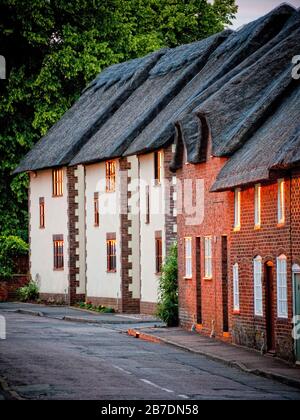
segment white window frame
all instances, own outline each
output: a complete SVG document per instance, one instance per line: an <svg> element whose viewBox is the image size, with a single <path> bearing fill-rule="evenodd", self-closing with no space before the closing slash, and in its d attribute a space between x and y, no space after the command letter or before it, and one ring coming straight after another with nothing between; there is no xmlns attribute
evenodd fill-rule
<svg viewBox="0 0 300 420"><path fill-rule="evenodd" d="M263 316L263 288L262 284L263 268L263 264L261 256L257 256L254 260L254 310L255 316Z"/></svg>
<svg viewBox="0 0 300 420"><path fill-rule="evenodd" d="M282 255L277 258L277 308L278 318L287 319L288 317L288 298L287 275L287 257L284 255Z"/></svg>
<svg viewBox="0 0 300 420"><path fill-rule="evenodd" d="M208 279L212 279L213 275L213 269L212 258L213 260L212 253L212 237L205 237L204 240L204 256L205 264L204 262L205 274L205 278Z"/></svg>
<svg viewBox="0 0 300 420"><path fill-rule="evenodd" d="M261 226L261 193L262 191L261 184L256 184L255 187L255 226L256 228L260 228Z"/></svg>
<svg viewBox="0 0 300 420"><path fill-rule="evenodd" d="M233 304L235 313L240 311L240 302L239 283L239 267L238 263L237 263L233 265L233 288L234 306Z"/></svg>
<svg viewBox="0 0 300 420"><path fill-rule="evenodd" d="M185 278L187 279L191 279L192 277L192 237L186 237L185 240Z"/></svg>
<svg viewBox="0 0 300 420"><path fill-rule="evenodd" d="M281 225L285 223L285 180L283 179L279 179L278 182L278 224Z"/></svg>
<svg viewBox="0 0 300 420"><path fill-rule="evenodd" d="M242 189L238 188L236 190L235 188L234 209L234 228L235 230L239 230L241 227L241 190Z"/></svg>

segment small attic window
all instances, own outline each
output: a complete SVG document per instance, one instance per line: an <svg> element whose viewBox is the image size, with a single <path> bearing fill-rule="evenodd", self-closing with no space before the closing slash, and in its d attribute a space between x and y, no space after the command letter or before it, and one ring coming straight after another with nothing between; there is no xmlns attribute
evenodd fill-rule
<svg viewBox="0 0 300 420"><path fill-rule="evenodd" d="M63 195L63 169L54 169L52 172L52 177L53 193L53 197L62 197Z"/></svg>
<svg viewBox="0 0 300 420"><path fill-rule="evenodd" d="M157 151L159 152L155 152L154 157L154 164L155 180L155 184L157 185L161 185L162 181L163 160L163 155L162 151Z"/></svg>
<svg viewBox="0 0 300 420"><path fill-rule="evenodd" d="M116 162L114 161L109 161L107 162L106 163L106 192L115 192L116 186Z"/></svg>

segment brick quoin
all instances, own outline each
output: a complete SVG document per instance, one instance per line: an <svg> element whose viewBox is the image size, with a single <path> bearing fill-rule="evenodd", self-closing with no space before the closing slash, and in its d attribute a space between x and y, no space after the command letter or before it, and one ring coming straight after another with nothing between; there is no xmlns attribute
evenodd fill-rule
<svg viewBox="0 0 300 420"><path fill-rule="evenodd" d="M129 256L132 256L132 251L129 246L129 242L132 241L132 236L128 231L132 227L132 223L128 216L130 209L128 204L131 197L131 193L128 189L128 186L131 180L127 172L132 168L126 157L119 160L120 169L123 173L122 179L126 181L121 187L121 209L122 209L120 217L121 223L121 288L122 292L121 305L121 312L126 313L140 313L140 299L135 299L130 289L133 280L129 273L132 269L132 264L129 260Z"/></svg>
<svg viewBox="0 0 300 420"><path fill-rule="evenodd" d="M75 227L78 222L78 216L75 214L78 209L78 202L76 202L76 197L78 197L78 190L76 189L76 185L78 182L78 178L74 175L77 169L77 165L73 167L67 167L67 182L68 204L68 229L69 241L68 258L69 280L68 301L69 305L73 305L75 303L79 301L85 301L85 295L77 295L76 290L79 285L76 279L76 275L79 274L79 267L77 267L77 263L79 260L79 256L76 251L79 246L78 242L76 239L79 233L78 228Z"/></svg>
<svg viewBox="0 0 300 420"><path fill-rule="evenodd" d="M190 226L188 220L190 216L184 211L180 214L180 207L177 219L178 226L179 272L179 314L181 327L189 328L193 325L202 324L196 327L208 336L213 332L216 337L223 338L224 334L228 329L227 322L222 315L227 311L228 302L223 303L224 290L223 286L228 277L228 272L224 272L224 264L222 256L222 249L224 249L224 238L227 238L228 249L230 245L231 224L230 217L230 196L229 192L219 193L211 193L210 190L218 174L226 162L226 158L217 158L209 156L207 162L202 164L184 164L182 169L177 171L178 184L182 184L186 180L193 180L193 201L196 205L196 193L195 184L196 180L204 180L204 221ZM207 235L212 237L213 267L213 274L212 279L205 279L204 264L204 239ZM192 279L185 279L185 237L192 237ZM184 202L185 197L190 193L182 194L178 191L178 200ZM197 203L198 207L203 203Z"/></svg>

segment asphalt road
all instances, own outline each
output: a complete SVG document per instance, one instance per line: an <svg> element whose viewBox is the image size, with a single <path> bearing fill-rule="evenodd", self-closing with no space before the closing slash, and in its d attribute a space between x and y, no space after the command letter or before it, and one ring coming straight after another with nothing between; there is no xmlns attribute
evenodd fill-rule
<svg viewBox="0 0 300 420"><path fill-rule="evenodd" d="M300 399L299 390L262 378L244 373L207 359L172 347L145 342L130 337L114 328L96 325L67 322L58 319L42 318L12 313L2 312L0 307L0 314L5 316L7 323L7 340L0 340L0 376L6 380L10 388L26 399L115 400L176 400L185 401L191 399L199 400L208 399Z"/></svg>

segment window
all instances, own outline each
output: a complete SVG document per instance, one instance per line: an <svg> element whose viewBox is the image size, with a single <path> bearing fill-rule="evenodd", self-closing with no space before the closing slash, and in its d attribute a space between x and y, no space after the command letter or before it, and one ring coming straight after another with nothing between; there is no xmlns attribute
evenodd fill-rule
<svg viewBox="0 0 300 420"><path fill-rule="evenodd" d="M98 193L94 193L94 225L95 227L99 227L99 197Z"/></svg>
<svg viewBox="0 0 300 420"><path fill-rule="evenodd" d="M53 197L59 197L63 196L63 169L55 169L52 171L52 175L53 193Z"/></svg>
<svg viewBox="0 0 300 420"><path fill-rule="evenodd" d="M204 239L205 245L204 244L205 251L205 278L210 279L212 278L212 239L211 237L207 237Z"/></svg>
<svg viewBox="0 0 300 420"><path fill-rule="evenodd" d="M256 228L260 228L261 224L261 186L262 185L259 184L255 185L255 226Z"/></svg>
<svg viewBox="0 0 300 420"><path fill-rule="evenodd" d="M116 162L114 161L108 161L110 162L106 162L106 192L114 192L116 187Z"/></svg>
<svg viewBox="0 0 300 420"><path fill-rule="evenodd" d="M286 256L283 255L278 258L277 259L277 301L278 317L281 318L288 318L288 309L287 286L287 260Z"/></svg>
<svg viewBox="0 0 300 420"><path fill-rule="evenodd" d="M39 209L40 227L41 229L45 228L45 201L43 197L42 196L39 200Z"/></svg>
<svg viewBox="0 0 300 420"><path fill-rule="evenodd" d="M235 192L235 213L234 228L237 230L239 230L241 226L241 189L236 189Z"/></svg>
<svg viewBox="0 0 300 420"><path fill-rule="evenodd" d="M162 233L160 232L156 232L155 244L156 250L156 274L161 273L163 257L162 259Z"/></svg>
<svg viewBox="0 0 300 420"><path fill-rule="evenodd" d="M54 257L54 270L62 270L64 267L64 244L63 235L54 235L53 239Z"/></svg>
<svg viewBox="0 0 300 420"><path fill-rule="evenodd" d="M262 280L262 258L259 256L254 259L254 291L255 315L258 316L263 316L263 301Z"/></svg>
<svg viewBox="0 0 300 420"><path fill-rule="evenodd" d="M155 164L155 181L156 185L160 185L162 181L162 167L163 155L161 151L159 152L155 152L154 156Z"/></svg>
<svg viewBox="0 0 300 420"><path fill-rule="evenodd" d="M239 312L240 310L240 306L239 287L239 265L236 263L233 267L233 286L234 304L234 311Z"/></svg>
<svg viewBox="0 0 300 420"><path fill-rule="evenodd" d="M278 224L284 224L285 222L285 183L284 179L280 179L278 182Z"/></svg>
<svg viewBox="0 0 300 420"><path fill-rule="evenodd" d="M185 238L185 277L189 279L192 278L192 238Z"/></svg>
<svg viewBox="0 0 300 420"><path fill-rule="evenodd" d="M108 234L107 237L107 271L110 272L116 272L116 235L114 234Z"/></svg>
<svg viewBox="0 0 300 420"><path fill-rule="evenodd" d="M145 223L148 224L150 224L150 190L149 186L146 186L145 195L146 193L146 219Z"/></svg>

